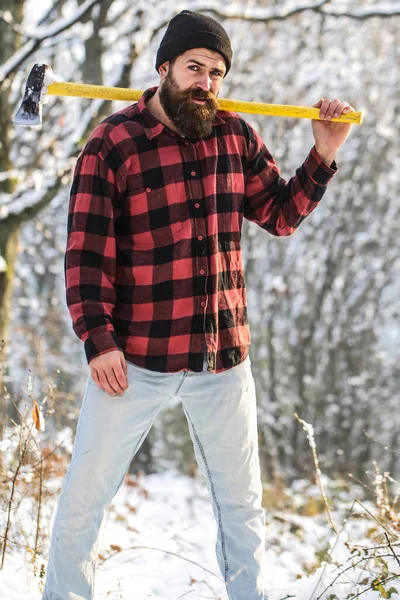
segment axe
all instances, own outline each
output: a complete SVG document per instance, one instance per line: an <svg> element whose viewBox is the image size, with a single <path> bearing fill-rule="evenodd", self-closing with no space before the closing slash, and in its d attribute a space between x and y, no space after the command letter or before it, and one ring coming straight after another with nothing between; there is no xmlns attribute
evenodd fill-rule
<svg viewBox="0 0 400 600"><path fill-rule="evenodd" d="M98 98L110 100L137 101L143 95L143 90L136 90L124 88L100 86L67 82L63 82L55 76L50 66L38 63L33 66L27 80L24 96L21 106L13 118L13 123L24 126L40 126L42 122L42 106L47 100L46 95L83 97L88 98ZM306 118L320 120L318 108L302 106L271 104L223 99L218 99L219 109L228 111L298 118ZM352 111L337 118L332 118L331 122L343 122L361 124L363 112Z"/></svg>

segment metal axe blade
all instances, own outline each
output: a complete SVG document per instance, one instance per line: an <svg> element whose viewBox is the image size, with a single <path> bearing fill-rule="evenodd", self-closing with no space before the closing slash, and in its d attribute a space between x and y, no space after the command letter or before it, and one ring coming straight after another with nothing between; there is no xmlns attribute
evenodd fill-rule
<svg viewBox="0 0 400 600"><path fill-rule="evenodd" d="M37 63L32 67L26 83L24 97L20 107L13 119L13 123L23 126L32 127L41 125L42 121L43 90L49 83L60 80L53 74L50 66L45 64Z"/></svg>

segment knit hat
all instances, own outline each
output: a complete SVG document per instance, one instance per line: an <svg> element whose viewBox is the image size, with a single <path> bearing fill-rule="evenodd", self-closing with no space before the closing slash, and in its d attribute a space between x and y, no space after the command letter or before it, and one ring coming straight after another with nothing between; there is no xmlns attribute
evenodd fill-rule
<svg viewBox="0 0 400 600"><path fill-rule="evenodd" d="M223 27L214 19L200 13L187 10L184 10L172 18L162 39L157 53L155 66L157 71L160 65L174 57L190 49L197 48L206 48L217 52L221 54L225 60L226 66L226 75L230 69L232 60L232 51L229 36Z"/></svg>

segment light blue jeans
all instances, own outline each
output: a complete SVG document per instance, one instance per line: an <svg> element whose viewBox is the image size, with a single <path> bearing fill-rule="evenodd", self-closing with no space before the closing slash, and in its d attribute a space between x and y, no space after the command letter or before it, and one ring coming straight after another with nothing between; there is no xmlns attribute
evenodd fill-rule
<svg viewBox="0 0 400 600"><path fill-rule="evenodd" d="M249 357L239 365L217 374L206 371L169 373L154 372L127 362L129 387L122 396L113 397L97 386L89 375L78 422L72 457L59 497L52 530L47 577L42 600L92 600L97 551L96 544L105 506L109 505L124 479L132 459L139 449L163 404L173 396L179 396L186 416L199 468L206 480L217 525L216 555L225 584L229 600L264 600L263 566L265 546L265 518L261 503L262 491L258 450L256 401L254 382Z"/></svg>

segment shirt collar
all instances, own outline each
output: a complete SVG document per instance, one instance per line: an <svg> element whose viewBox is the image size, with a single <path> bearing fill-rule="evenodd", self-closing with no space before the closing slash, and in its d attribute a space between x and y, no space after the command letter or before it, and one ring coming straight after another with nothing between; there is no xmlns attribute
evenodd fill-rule
<svg viewBox="0 0 400 600"><path fill-rule="evenodd" d="M166 126L155 117L146 106L146 102L152 97L158 88L158 86L154 86L144 91L137 103L137 110L143 121L145 126L144 131L148 139L152 139L161 133ZM217 114L211 126L217 126L226 122Z"/></svg>

